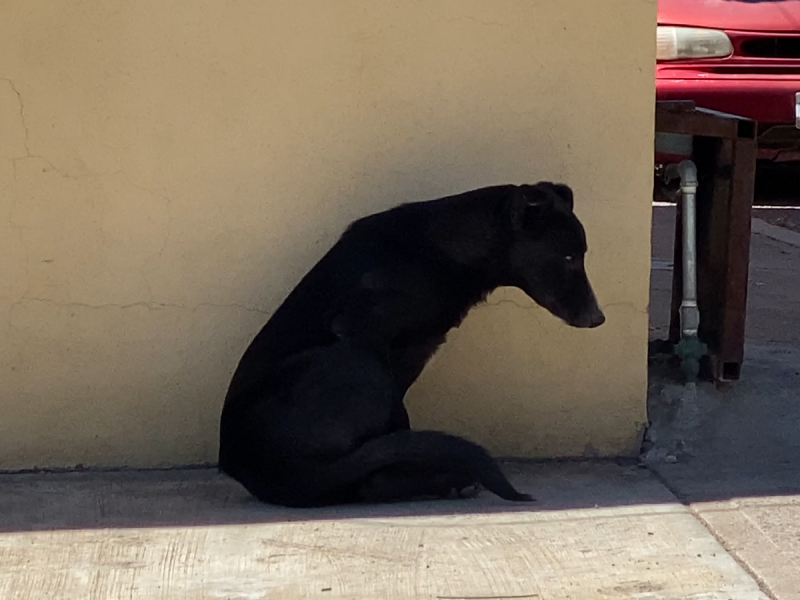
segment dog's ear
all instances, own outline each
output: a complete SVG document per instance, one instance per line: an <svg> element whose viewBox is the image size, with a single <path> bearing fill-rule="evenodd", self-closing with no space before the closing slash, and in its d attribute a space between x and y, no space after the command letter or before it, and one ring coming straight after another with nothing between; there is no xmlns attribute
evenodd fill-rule
<svg viewBox="0 0 800 600"><path fill-rule="evenodd" d="M514 192L510 205L510 220L514 230L533 229L541 217L554 208L554 195L538 185L520 185Z"/></svg>
<svg viewBox="0 0 800 600"><path fill-rule="evenodd" d="M546 181L542 181L537 184L538 186L543 187L551 191L557 195L559 199L563 201L563 206L571 212L574 212L574 197L572 189L568 185L561 183L557 183Z"/></svg>

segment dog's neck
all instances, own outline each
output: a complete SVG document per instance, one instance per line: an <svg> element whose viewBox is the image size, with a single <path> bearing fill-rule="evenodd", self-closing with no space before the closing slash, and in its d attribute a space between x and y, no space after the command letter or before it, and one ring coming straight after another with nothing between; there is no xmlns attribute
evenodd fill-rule
<svg viewBox="0 0 800 600"><path fill-rule="evenodd" d="M455 268L471 272L471 276L482 282L482 292L484 296L496 288L508 284L505 280L505 263L508 251L509 233L506 198L495 195L487 197L477 195L467 198L460 198L450 206L446 204L449 199L444 199L439 211L431 211L425 225L423 236L430 245Z"/></svg>
<svg viewBox="0 0 800 600"><path fill-rule="evenodd" d="M367 217L356 223L354 227L369 224L371 231L385 243L404 248L406 252L437 264L443 274L471 282L470 307L479 302L497 287L508 285L507 267L511 224L509 216L509 206L518 186L504 185L477 190L439 199L402 205L386 212Z"/></svg>

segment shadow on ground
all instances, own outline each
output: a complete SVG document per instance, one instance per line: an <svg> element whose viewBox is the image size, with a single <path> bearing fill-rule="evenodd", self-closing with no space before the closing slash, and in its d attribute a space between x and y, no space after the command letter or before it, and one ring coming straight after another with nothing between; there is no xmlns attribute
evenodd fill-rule
<svg viewBox="0 0 800 600"><path fill-rule="evenodd" d="M746 497L800 494L800 349L783 345L751 345L747 347L742 379L719 390L711 383L700 383L694 392L679 383L675 367L659 361L652 365L648 398L648 412L651 425L645 444L649 467L660 475L681 500L688 502L714 501Z"/></svg>
<svg viewBox="0 0 800 600"><path fill-rule="evenodd" d="M674 497L633 461L604 461L535 463L508 461L503 465L516 485L538 497L536 503L515 503L503 501L484 491L478 498L410 503L376 506L347 506L318 509L288 509L261 504L253 499L236 483L212 469L8 475L2 476L2 492L0 496L0 532L64 529L191 526L365 518L374 519L400 517L508 514L577 509L675 503Z"/></svg>

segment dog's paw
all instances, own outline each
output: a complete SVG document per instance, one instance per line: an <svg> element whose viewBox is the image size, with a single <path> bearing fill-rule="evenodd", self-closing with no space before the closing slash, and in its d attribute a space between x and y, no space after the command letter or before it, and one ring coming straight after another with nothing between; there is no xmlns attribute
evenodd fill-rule
<svg viewBox="0 0 800 600"><path fill-rule="evenodd" d="M473 484L460 489L456 489L457 498L468 499L476 498L479 495L483 488L478 484Z"/></svg>

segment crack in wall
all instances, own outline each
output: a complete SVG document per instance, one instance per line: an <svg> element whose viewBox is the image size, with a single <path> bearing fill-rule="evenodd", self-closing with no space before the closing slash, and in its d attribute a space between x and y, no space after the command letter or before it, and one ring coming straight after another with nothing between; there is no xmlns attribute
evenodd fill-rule
<svg viewBox="0 0 800 600"><path fill-rule="evenodd" d="M19 108L20 123L23 129L24 134L23 141L23 145L25 152L24 156L11 157L12 163L14 170L14 180L17 181L17 162L19 161L33 158L41 160L57 172L59 172L57 168L47 159L39 155L33 153L30 148L30 130L25 113L25 107L22 96L13 80L8 78L1 79L6 82L17 97Z"/></svg>
<svg viewBox="0 0 800 600"><path fill-rule="evenodd" d="M616 307L628 308L638 313L645 315L649 315L649 305L643 308L639 306L632 302L613 302L615 303L601 304L601 308L604 310L611 308L618 308Z"/></svg>
<svg viewBox="0 0 800 600"><path fill-rule="evenodd" d="M25 254L25 276L26 288L21 297L26 298L31 286L30 259L30 252L26 244L23 231L24 227L17 223L14 217L19 196L19 172L18 163L23 160L38 159L60 176L68 179L77 180L92 178L119 176L123 177L126 183L132 187L154 195L163 201L167 211L167 232L159 249L151 256L145 260L140 268L140 275L147 291L150 304L155 306L160 304L155 302L153 290L146 271L150 264L162 256L168 244L172 225L172 211L170 199L164 191L157 191L135 183L129 179L122 169L106 173L88 173L84 175L73 175L57 167L52 161L41 155L31 151L30 142L31 134L22 94L12 79L0 77L0 81L5 81L15 95L18 103L20 124L24 133L23 140L24 155L7 157L11 164L14 187L10 204L8 219L9 226L16 232Z"/></svg>
<svg viewBox="0 0 800 600"><path fill-rule="evenodd" d="M485 302L482 306L497 306L503 304L511 304L524 310L543 309L531 299L529 302L522 303L510 298L504 298ZM632 302L614 302L600 305L605 312L608 309L621 307L630 309L638 313L648 315L649 311L648 307L641 308Z"/></svg>
<svg viewBox="0 0 800 600"><path fill-rule="evenodd" d="M17 162L32 159L37 159L43 161L48 167L61 176L68 179L79 180L89 178L94 178L118 173L88 173L84 175L75 175L67 172L56 166L53 162L42 155L32 152L30 146L30 129L26 115L25 106L22 95L13 80L9 78L0 78L0 81L5 81L16 96L19 106L20 123L24 131L23 144L25 155L14 157L9 157L12 161L14 179L16 183L17 175Z"/></svg>
<svg viewBox="0 0 800 600"><path fill-rule="evenodd" d="M16 159L8 158L11 164L12 172L13 189L10 196L7 218L8 227L16 234L24 255L23 264L24 264L25 278L24 290L19 297L24 297L30 288L30 259L31 253L26 243L23 228L16 222L15 217L19 193L18 191L17 172ZM10 322L10 310L9 313L9 331L11 327Z"/></svg>
<svg viewBox="0 0 800 600"><path fill-rule="evenodd" d="M172 303L148 302L138 302L126 304L113 303L93 304L77 302L58 302L47 298L29 297L23 297L12 304L11 311L26 302L41 303L64 308L82 308L94 310L100 310L112 308L120 310L143 307L149 310L172 309L188 310L193 312L205 308L225 309L234 308L261 315L272 315L271 311L267 311L257 308L237 303L213 303L203 302L191 305Z"/></svg>
<svg viewBox="0 0 800 600"><path fill-rule="evenodd" d="M26 154L21 157L11 157L12 162L16 160L32 156L29 147L29 137L30 133L28 128L24 111L24 106L21 95L13 81L8 78L2 78L3 81L7 82L14 94L16 95L19 107L20 122L24 132L23 144Z"/></svg>

